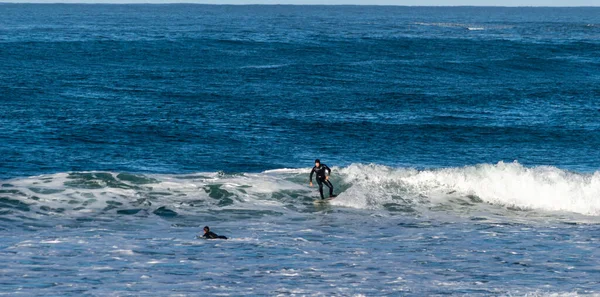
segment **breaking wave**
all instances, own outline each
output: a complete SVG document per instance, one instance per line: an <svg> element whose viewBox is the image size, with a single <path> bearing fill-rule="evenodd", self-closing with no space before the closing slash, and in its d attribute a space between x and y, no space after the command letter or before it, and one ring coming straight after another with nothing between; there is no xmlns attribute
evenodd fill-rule
<svg viewBox="0 0 600 297"><path fill-rule="evenodd" d="M219 172L178 175L115 173L111 172L72 172L13 179L1 182L0 193L0 216L6 220L17 219L23 216L49 216L84 217L99 215L153 215L168 217L206 212L225 212L246 211L258 215L281 215L287 212L304 212L316 209L312 201L319 196L315 188L308 187L308 169L279 169L256 173L227 174ZM600 216L600 172L588 173L576 173L549 166L526 167L516 162L510 163L500 162L496 164L484 164L472 166L424 170L409 168L396 168L373 164L353 164L347 167L334 168L332 180L340 196L331 202L332 207L411 212L435 211L437 206L445 206L444 210L452 211L453 207L468 207L476 205L490 205L511 210L530 210L575 213L592 216Z"/></svg>
<svg viewBox="0 0 600 297"><path fill-rule="evenodd" d="M587 215L600 215L600 171L588 174L569 172L552 166L525 167L516 162L510 163L500 162L496 164L485 164L455 168L448 168L432 170L397 169L376 165L354 165L341 169L349 183L354 185L346 192L353 192L355 197L349 205L361 208L383 203L382 197L391 202L395 196L401 197L405 200L424 200L430 203L443 203L455 198L465 198L474 202L481 202L513 208L571 212Z"/></svg>

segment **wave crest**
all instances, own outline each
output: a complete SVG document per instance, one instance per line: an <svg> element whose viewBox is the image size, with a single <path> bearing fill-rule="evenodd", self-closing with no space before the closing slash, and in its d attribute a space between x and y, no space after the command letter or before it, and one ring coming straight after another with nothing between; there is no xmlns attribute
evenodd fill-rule
<svg viewBox="0 0 600 297"><path fill-rule="evenodd" d="M493 204L524 209L532 209L573 212L588 215L600 215L600 171L592 174L573 173L552 166L525 167L517 162L509 163L500 162L496 164L485 164L455 168L448 168L429 170L419 170L402 168L396 169L378 165L352 165L341 170L344 174L347 182L353 185L349 190L358 197L358 193L364 192L366 199L349 201L348 206L367 207L391 201L394 196L401 196L412 201L423 201L425 197L428 202L442 202L455 197L467 197ZM382 201L378 204L370 193L374 193Z"/></svg>
<svg viewBox="0 0 600 297"><path fill-rule="evenodd" d="M163 217L172 217L182 214L190 214L223 212L230 214L282 215L287 212L302 213L308 211L319 211L311 202L319 196L315 188L308 188L308 168L296 169L279 169L256 173L229 174L219 173L203 173L184 175L135 174L104 172L70 172L8 180L0 183L0 216L6 218L17 218L26 212L28 217L53 215L71 217L84 217L98 215L155 215ZM333 205L356 208L408 212L425 212L440 209L451 211L478 205L494 205L510 209L576 213L593 216L600 216L600 172L590 173L576 173L549 166L526 167L516 162L510 163L499 162L494 164L424 170L409 168L395 168L374 164L353 164L347 167L334 168L332 179L339 197L332 201Z"/></svg>

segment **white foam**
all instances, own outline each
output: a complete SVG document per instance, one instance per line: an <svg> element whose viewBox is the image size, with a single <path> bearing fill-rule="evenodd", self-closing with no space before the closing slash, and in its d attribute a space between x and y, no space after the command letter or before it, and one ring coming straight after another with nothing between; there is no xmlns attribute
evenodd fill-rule
<svg viewBox="0 0 600 297"><path fill-rule="evenodd" d="M282 168L280 169L273 169L264 171L262 172L268 174L271 173L310 173L311 169L309 168Z"/></svg>
<svg viewBox="0 0 600 297"><path fill-rule="evenodd" d="M352 165L341 170L345 175L345 181L354 185L335 200L336 204L362 208L380 205L390 200L393 195L415 198L425 196L433 202L444 201L451 197L473 195L488 203L530 209L573 212L589 215L600 215L600 172L589 174L572 173L554 167L546 166L527 168L516 162L510 163L499 162L498 164L487 164L457 168L418 171L413 169L395 169L378 165Z"/></svg>
<svg viewBox="0 0 600 297"><path fill-rule="evenodd" d="M40 243L45 244L56 244L61 243L63 242L57 239L53 240L44 240L40 241Z"/></svg>
<svg viewBox="0 0 600 297"><path fill-rule="evenodd" d="M551 292L537 291L533 291L535 292L519 293L513 293L506 295L502 295L505 296L513 296L534 297L570 297L585 296L596 297L600 296L600 294L595 293L581 295L576 292Z"/></svg>
<svg viewBox="0 0 600 297"><path fill-rule="evenodd" d="M113 270L114 268L110 266L92 266L91 269L94 270L102 270L100 271L107 270Z"/></svg>
<svg viewBox="0 0 600 297"><path fill-rule="evenodd" d="M291 64L268 64L264 65L253 65L240 67L243 69L270 69L286 67L290 65Z"/></svg>
<svg viewBox="0 0 600 297"><path fill-rule="evenodd" d="M500 162L496 164L484 164L473 166L427 170L417 170L409 168L395 168L379 165L354 164L343 168L333 167L333 179L337 189L341 187L345 190L329 204L364 209L380 209L387 203L402 204L413 207L443 203L452 203L453 199L475 196L487 203L516 208L577 213L596 216L600 216L600 172L586 174L570 172L549 166L526 167L516 162L510 163ZM62 173L2 181L20 192L15 194L8 193L9 198L22 201L34 210L30 214L35 217L37 211L63 216L88 216L97 213L115 212L119 209L144 209L140 214L149 213L162 206L181 213L192 213L212 208L222 208L283 211L294 211L284 206L291 201L284 197L315 196L315 188L308 188L305 182L310 168L292 169L287 168L249 174L227 175L216 173L205 173L194 175L145 175L149 182L142 184L134 184L126 180L120 180L118 173L109 173L116 181L129 187L96 186L89 188L72 185L74 178L67 173ZM227 195L232 200L221 207L222 200L211 196L216 186L225 192L217 195ZM89 178L84 182L97 182Z"/></svg>
<svg viewBox="0 0 600 297"><path fill-rule="evenodd" d="M233 208L242 209L283 210L282 205L279 201L269 198L275 193L286 191L308 192L307 187L288 180L290 170L280 172L232 175L225 175L217 173L202 173L195 175L179 175L149 174L141 177L148 178L149 183L135 184L125 179L120 179L118 173L104 172L81 172L74 175L62 173L2 181L12 185L11 189L20 191L16 194L8 194L10 199L22 201L34 210L53 214L72 217L92 215L96 213L115 212L120 209L137 209L142 208L149 212L163 206L181 213L193 212L210 207L228 208L218 205L221 200L209 197L215 186L232 194ZM109 185L100 178L77 178L81 174L109 174L117 183L126 185L126 187L114 187ZM201 200L203 208L196 207ZM29 214L35 216L34 211Z"/></svg>
<svg viewBox="0 0 600 297"><path fill-rule="evenodd" d="M119 249L111 251L112 253L116 253L124 255L134 255L134 252L132 250L122 249Z"/></svg>

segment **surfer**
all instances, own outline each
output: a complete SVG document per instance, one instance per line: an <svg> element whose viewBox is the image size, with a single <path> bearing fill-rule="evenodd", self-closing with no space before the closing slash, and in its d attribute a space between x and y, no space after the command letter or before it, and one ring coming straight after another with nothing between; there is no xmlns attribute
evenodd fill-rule
<svg viewBox="0 0 600 297"><path fill-rule="evenodd" d="M207 226L205 226L203 230L204 230L204 235L201 237L208 239L226 239L228 238L224 236L220 236L209 230L211 229Z"/></svg>
<svg viewBox="0 0 600 297"><path fill-rule="evenodd" d="M309 184L312 188L313 184L312 183L313 174L316 174L316 180L319 186L319 191L321 199L324 199L323 192L323 183L329 188L329 194L330 198L336 197L336 195L333 195L333 186L329 180L329 176L331 173L331 169L326 165L321 163L319 159L315 159L315 165L310 173ZM327 170L327 175L326 173Z"/></svg>

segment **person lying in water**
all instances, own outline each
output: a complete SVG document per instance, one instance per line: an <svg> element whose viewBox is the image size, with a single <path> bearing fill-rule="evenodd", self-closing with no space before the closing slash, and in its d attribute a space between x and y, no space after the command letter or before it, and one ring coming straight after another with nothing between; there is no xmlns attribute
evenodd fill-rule
<svg viewBox="0 0 600 297"><path fill-rule="evenodd" d="M202 238L211 239L226 239L228 238L224 236L220 236L209 230L211 229L207 226L205 226L203 230L204 230L204 234L202 237Z"/></svg>

